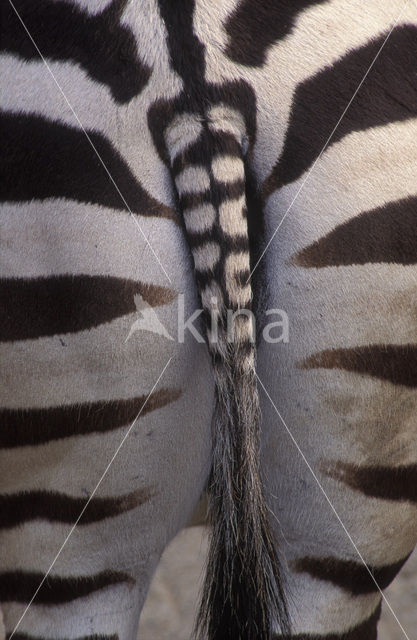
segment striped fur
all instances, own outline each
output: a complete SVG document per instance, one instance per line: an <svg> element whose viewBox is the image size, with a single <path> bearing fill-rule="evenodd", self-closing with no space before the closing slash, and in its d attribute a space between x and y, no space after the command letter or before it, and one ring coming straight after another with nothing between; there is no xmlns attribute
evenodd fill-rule
<svg viewBox="0 0 417 640"><path fill-rule="evenodd" d="M279 617L284 628L288 627L279 560L274 546L261 483L259 463L260 419L256 381L252 318L238 313L242 309L251 310L252 293L250 284L243 285L245 279L249 280L250 260L245 190L244 141L248 139L247 127L235 106L225 104L222 90L218 88L218 97L213 96L215 88L204 82L204 61L200 42L192 32L193 2L184 2L181 13L170 1L160 1L161 16L169 29L169 48L172 65L183 80L185 90L172 102L161 102L150 114L149 121L161 158L166 159L174 181L194 264L197 285L202 304L209 349L212 359L216 391L216 405L213 422L212 468L209 480L209 516L212 529L209 557L198 622L200 636L216 639L226 638L268 639L272 633L274 617ZM227 310L234 312L233 342L228 338ZM223 121L234 123L232 127L222 127ZM184 59L184 45L190 58ZM161 140L159 128L165 123Z"/></svg>
<svg viewBox="0 0 417 640"><path fill-rule="evenodd" d="M385 588L404 564L416 541L416 261L417 15L411 3L400 16L404 2L321 0L184 0L178 5L167 0L38 0L12 1L72 108L67 104L8 0L2 4L1 75L3 150L1 190L0 327L0 594L6 635L10 635L89 496L89 505L15 634L14 640L133 640L151 576L165 545L190 519L204 488L209 489L212 541L198 629L210 639L376 640L381 594L285 430L283 417L379 586ZM205 356L206 347L187 332L184 343L145 331L131 332L140 314L137 296L156 313L168 335L177 335L179 292L184 292L186 317L202 305L201 328L206 337L211 364ZM268 344L261 338L266 309L285 309L290 319L290 343ZM130 425L131 433L96 494L91 493ZM251 278L251 271L284 215L282 224ZM233 345L226 332L227 309L233 314ZM255 369L271 398L257 390ZM170 356L171 364L153 389ZM257 328L246 311L255 311ZM378 53L362 87L355 93Z"/></svg>

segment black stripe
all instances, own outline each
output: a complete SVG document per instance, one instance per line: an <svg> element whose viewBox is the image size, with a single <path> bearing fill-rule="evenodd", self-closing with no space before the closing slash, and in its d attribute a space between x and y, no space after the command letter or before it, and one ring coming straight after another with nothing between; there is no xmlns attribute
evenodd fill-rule
<svg viewBox="0 0 417 640"><path fill-rule="evenodd" d="M82 130L56 122L50 121L35 115L19 115L2 112L1 117L2 143L0 197L1 201L30 201L34 199L56 198L61 197L81 202L96 204L119 210L127 210L125 203L101 163ZM149 195L137 180L126 162L105 136L89 129L87 133L132 212L145 216L156 216L176 219L176 215L171 208L159 202Z"/></svg>
<svg viewBox="0 0 417 640"><path fill-rule="evenodd" d="M408 387L417 387L417 345L410 344L406 345L371 345L342 349L329 349L314 354L304 360L300 366L305 369L323 368L328 369L342 369L360 374L364 374L384 380L390 381L391 383Z"/></svg>
<svg viewBox="0 0 417 640"><path fill-rule="evenodd" d="M229 236L223 233L222 245L223 255L228 256L234 253L238 253L245 252L249 254L249 240L247 236Z"/></svg>
<svg viewBox="0 0 417 640"><path fill-rule="evenodd" d="M239 198L245 194L245 185L242 179L229 183L221 183L216 181L213 186L213 189L198 193L187 193L180 195L179 202L181 210L196 208L202 204L209 203L216 207L228 200L234 200Z"/></svg>
<svg viewBox="0 0 417 640"><path fill-rule="evenodd" d="M104 588L125 583L132 585L136 581L127 573L107 570L90 576L83 575L72 577L65 577L49 575L47 579L43 584L34 600L34 604L43 605L54 605L66 603L89 595ZM0 602L14 602L29 603L44 577L44 573L24 571L6 571L0 573Z"/></svg>
<svg viewBox="0 0 417 640"><path fill-rule="evenodd" d="M62 638L52 638L44 636L33 636L23 632L17 632L13 634L13 640L119 640L119 634L114 634L110 635L96 634L68 639ZM12 631L6 635L6 639L10 640L11 635Z"/></svg>
<svg viewBox="0 0 417 640"><path fill-rule="evenodd" d="M87 497L78 498L55 492L43 490L32 490L9 495L5 494L0 495L0 529L8 529L36 519L46 520L51 522L74 523L87 502ZM100 497L95 497L90 500L88 506L78 524L84 525L115 517L147 502L155 493L149 488L145 488L120 496L104 498Z"/></svg>
<svg viewBox="0 0 417 640"><path fill-rule="evenodd" d="M296 180L309 168L318 156L341 114L359 85L365 73L387 36L382 36L368 44L356 49L299 85L294 95L291 114L283 151L272 172L263 185L264 199L280 187ZM415 63L417 56L417 27L413 25L396 27L333 135L330 144L334 144L349 133L408 119L417 116L417 78Z"/></svg>
<svg viewBox="0 0 417 640"><path fill-rule="evenodd" d="M252 66L260 66L265 63L268 48L284 37L291 33L296 20L297 14L312 5L323 3L325 0L279 0L242 0L231 14L226 23L225 29L229 39L225 52L232 60L241 64Z"/></svg>
<svg viewBox="0 0 417 640"><path fill-rule="evenodd" d="M50 441L77 435L85 435L110 431L132 423L143 406L140 418L153 411L163 407L179 398L182 392L175 389L163 389L153 392L147 401L147 395L140 396L135 398L66 405L57 407L29 409L0 409L0 448L10 448L42 444Z"/></svg>
<svg viewBox="0 0 417 640"><path fill-rule="evenodd" d="M247 236L241 235L230 236L222 232L220 242L222 251L222 255L227 256L233 253L249 252L249 242ZM190 249L194 250L213 240L213 231L212 228L199 233L194 233L190 232L188 235L188 242Z"/></svg>
<svg viewBox="0 0 417 640"><path fill-rule="evenodd" d="M235 279L238 286L243 288L244 287L249 283L250 279L250 273L249 269L245 269L236 273L235 274Z"/></svg>
<svg viewBox="0 0 417 640"><path fill-rule="evenodd" d="M225 183L216 181L214 181L211 197L214 206L218 207L223 203L228 200L234 200L239 198L245 194L245 184L243 180L238 179L237 181Z"/></svg>
<svg viewBox="0 0 417 640"><path fill-rule="evenodd" d="M44 57L60 61L70 61L79 65L96 81L108 85L116 101L126 103L141 92L149 80L151 70L139 57L135 38L130 28L119 23L126 5L126 0L115 0L100 13L93 15L71 2L55 2L51 0L36 0L35 4L30 0L13 0L14 5L30 34ZM39 59L39 55L8 1L2 2L2 27L1 50L15 54L26 60Z"/></svg>
<svg viewBox="0 0 417 640"><path fill-rule="evenodd" d="M254 348L254 343L249 339L245 339L245 341L244 342L240 342L238 346L239 353L241 354L243 360L248 356L252 354L253 354ZM237 309L233 310L237 312Z"/></svg>
<svg viewBox="0 0 417 640"><path fill-rule="evenodd" d="M205 85L206 94L200 94L201 99L206 95L200 110L196 107L194 111L190 99L189 92L184 90L177 98L170 100L158 100L149 108L147 116L149 128L151 132L154 144L162 161L171 169L170 155L166 146L165 133L167 127L178 114L190 114L194 119L198 113L204 126L205 132L201 139L206 144L211 144L205 140L213 134L220 141L221 137L218 133L209 129L206 115L201 113L201 109L205 110L207 106L226 105L238 111L244 117L246 132L249 141L248 156L250 158L256 137L256 96L251 86L242 80L233 80L219 85L213 84Z"/></svg>
<svg viewBox="0 0 417 640"><path fill-rule="evenodd" d="M300 251L293 257L292 262L297 265L308 268L319 268L333 266L386 262L408 265L417 263L417 197L408 197L365 212L338 226L324 237Z"/></svg>
<svg viewBox="0 0 417 640"><path fill-rule="evenodd" d="M196 249L209 242L213 241L213 232L212 227L206 230L201 232L187 232L187 243L190 249L192 250Z"/></svg>
<svg viewBox="0 0 417 640"><path fill-rule="evenodd" d="M221 278L222 276L221 272L222 264L222 259L214 267L212 271L208 270L203 272L195 271L195 278L197 285L199 291L203 291L212 281L221 282ZM222 295L225 296L225 294Z"/></svg>
<svg viewBox="0 0 417 640"><path fill-rule="evenodd" d="M207 191L196 193L186 193L182 194L179 198L179 204L181 211L198 207L203 204L212 203L211 193L210 190L205 190Z"/></svg>
<svg viewBox="0 0 417 640"><path fill-rule="evenodd" d="M176 156L172 164L172 172L175 177L184 169L192 165L197 166L208 159L220 155L242 158L242 152L241 146L235 136L226 131L219 132L210 130L208 135L204 136L205 139L199 138L182 152Z"/></svg>
<svg viewBox="0 0 417 640"><path fill-rule="evenodd" d="M262 205L262 200L261 195L257 186L257 181L252 169L249 165L245 160L245 191L248 227L250 250L250 266L251 272L258 265L251 279L252 283L253 297L252 308L259 311L260 316L263 312L259 306L265 304L268 277L266 265L266 261L262 261L258 264L264 246L265 230L265 218ZM262 328L258 324L258 329Z"/></svg>
<svg viewBox="0 0 417 640"><path fill-rule="evenodd" d="M294 570L299 573L307 573L312 577L316 579L329 582L355 596L377 592L380 591L366 569L366 567L361 563L350 560L344 560L333 557L304 557L296 560L293 565ZM368 565L368 566L380 589L384 589L390 584L402 567L410 555L409 553L406 557L397 562L390 565L376 567Z"/></svg>
<svg viewBox="0 0 417 640"><path fill-rule="evenodd" d="M116 277L96 275L82 275L62 275L27 279L23 278L0 279L0 341L23 340L87 330L112 321L117 318L137 311L135 296L139 294L151 307L170 303L177 295L168 288Z"/></svg>
<svg viewBox="0 0 417 640"><path fill-rule="evenodd" d="M170 62L173 69L182 79L186 88L187 100L190 108L198 112L205 99L207 92L205 80L205 48L196 35L193 28L193 16L195 8L195 0L182 0L180 11L177 5L170 0L158 0L159 12L165 24L167 33L167 42L170 58Z"/></svg>
<svg viewBox="0 0 417 640"><path fill-rule="evenodd" d="M311 633L291 635L291 640L377 640L377 625L381 612L381 605L380 603L374 613L367 619L359 624L344 631L333 633L319 634ZM274 635L272 640L290 640L289 638L278 635Z"/></svg>
<svg viewBox="0 0 417 640"><path fill-rule="evenodd" d="M403 465L397 467L393 467L378 465L357 465L340 461L332 463L323 463L321 467L324 474L334 479L345 483L353 489L361 492L367 496L386 500L401 501L408 501L413 503L417 503L417 464Z"/></svg>

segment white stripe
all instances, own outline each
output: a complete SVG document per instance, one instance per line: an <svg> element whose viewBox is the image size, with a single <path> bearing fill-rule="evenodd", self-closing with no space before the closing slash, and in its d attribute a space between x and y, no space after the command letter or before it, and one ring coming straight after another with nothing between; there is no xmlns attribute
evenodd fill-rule
<svg viewBox="0 0 417 640"><path fill-rule="evenodd" d="M200 166L186 167L175 179L177 188L180 194L191 193L197 193L206 191L210 186L209 174L205 168Z"/></svg>
<svg viewBox="0 0 417 640"><path fill-rule="evenodd" d="M212 269L216 265L220 258L220 249L219 245L213 242L209 242L204 245L198 248L193 250L193 255L195 263L196 269L199 271L208 271Z"/></svg>
<svg viewBox="0 0 417 640"><path fill-rule="evenodd" d="M188 147L197 141L202 131L202 124L196 117L189 114L183 114L175 117L165 132L165 139L170 156L171 162L181 153L185 151Z"/></svg>
<svg viewBox="0 0 417 640"><path fill-rule="evenodd" d="M213 281L205 287L201 293L201 298L204 309L210 309L216 306L222 311L224 306L223 294L220 287L218 283Z"/></svg>
<svg viewBox="0 0 417 640"><path fill-rule="evenodd" d="M249 270L249 253L244 251L243 252L230 254L225 261L225 275L227 292L232 301L237 304L242 308L246 307L249 303L251 299L251 286L249 283L243 286L236 281L236 274Z"/></svg>
<svg viewBox="0 0 417 640"><path fill-rule="evenodd" d="M197 207L190 209L186 209L184 212L184 219L187 231L192 232L202 232L210 230L215 222L216 212L212 204L208 203L205 203Z"/></svg>
<svg viewBox="0 0 417 640"><path fill-rule="evenodd" d="M212 160L212 168L213 174L216 180L226 183L244 179L244 173L242 159L232 156L224 155L222 156L218 156Z"/></svg>
<svg viewBox="0 0 417 640"><path fill-rule="evenodd" d="M72 526L49 567L19 619L16 624L10 636L10 640L12 638L44 583L47 579L51 571L68 541L74 531L87 508L108 472L119 452L141 414L144 408L170 363L173 357L170 357L145 400L141 408L120 442L104 471L79 514L76 520Z"/></svg>
<svg viewBox="0 0 417 640"><path fill-rule="evenodd" d="M245 197L243 196L235 200L228 200L222 203L219 208L219 214L220 224L224 232L230 236L243 235L247 236L247 221L244 215L245 201Z"/></svg>
<svg viewBox="0 0 417 640"><path fill-rule="evenodd" d="M244 118L240 112L225 105L222 104L214 106L208 113L209 123L209 129L220 132L226 132L232 134L240 144L240 142L245 133L246 129Z"/></svg>
<svg viewBox="0 0 417 640"><path fill-rule="evenodd" d="M399 14L395 20L372 61L361 80L335 125L321 150L312 164L284 214L281 218L275 230L250 273L248 281L252 276L276 235L310 177L316 166L320 161L329 144L345 115L371 70L386 44L409 3L409 0L406 0Z"/></svg>
<svg viewBox="0 0 417 640"><path fill-rule="evenodd" d="M345 525L336 509L322 485L315 472L286 423L268 391L256 371L254 371L256 377L281 422L296 448L303 461L307 467L342 528L352 545L379 592L382 598L390 610L407 640L411 640L404 629L386 597L371 571L358 547Z"/></svg>
<svg viewBox="0 0 417 640"><path fill-rule="evenodd" d="M158 256L155 252L147 237L145 235L137 219L133 214L128 204L108 168L93 142L91 138L74 109L56 78L42 53L33 38L11 0L9 0L9 3L13 9L37 52L41 58L53 80L83 132L93 150L123 202L128 210L132 220L137 227L165 275L169 282L171 283L171 279L162 264Z"/></svg>

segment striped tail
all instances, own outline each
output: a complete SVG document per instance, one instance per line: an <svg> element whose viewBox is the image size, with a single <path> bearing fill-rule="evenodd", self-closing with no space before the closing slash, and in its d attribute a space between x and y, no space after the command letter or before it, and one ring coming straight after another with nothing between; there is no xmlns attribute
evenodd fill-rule
<svg viewBox="0 0 417 640"><path fill-rule="evenodd" d="M211 640L229 639L266 640L271 639L273 622L278 620L284 633L288 627L279 564L271 533L261 484L259 455L260 421L259 401L254 367L255 363L254 327L251 311L252 289L249 283L250 263L242 142L244 131L243 117L237 112L220 105L212 108L206 120L190 114L180 114L170 123L165 136L189 245L194 259L196 280L202 304L206 335L214 372L216 392L216 405L213 429L213 453L211 474L209 483L211 534L207 571L197 626L202 636Z"/></svg>

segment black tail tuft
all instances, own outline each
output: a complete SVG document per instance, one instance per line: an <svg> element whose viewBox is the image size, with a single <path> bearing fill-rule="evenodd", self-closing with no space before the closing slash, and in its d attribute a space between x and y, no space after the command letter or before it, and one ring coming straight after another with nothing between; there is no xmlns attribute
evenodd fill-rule
<svg viewBox="0 0 417 640"><path fill-rule="evenodd" d="M216 372L217 406L214 421L214 434L213 463L209 487L210 507L211 537L206 576L198 622L201 637L217 640L271 640L274 621L280 625L281 633L288 633L288 619L279 563L270 529L260 478L259 459L259 433L260 417L255 375L253 371L239 371L244 356L237 349L228 362L214 365L222 370Z"/></svg>

